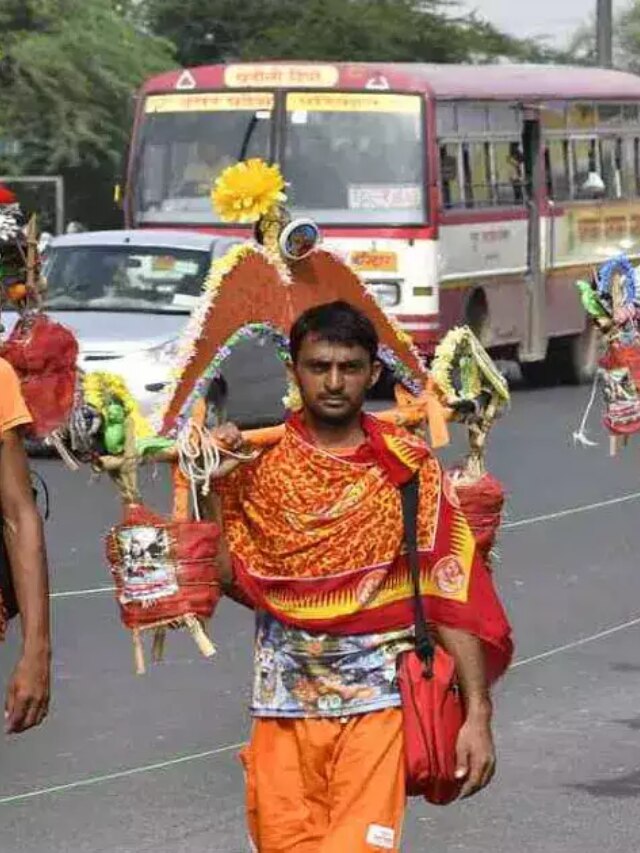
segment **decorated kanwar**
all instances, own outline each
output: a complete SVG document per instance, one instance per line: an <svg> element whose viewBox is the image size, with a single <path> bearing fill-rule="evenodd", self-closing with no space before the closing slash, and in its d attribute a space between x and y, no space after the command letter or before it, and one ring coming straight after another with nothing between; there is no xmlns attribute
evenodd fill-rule
<svg viewBox="0 0 640 853"><path fill-rule="evenodd" d="M598 357L590 397L579 425L573 436L575 443L588 447L597 444L588 436L587 429L592 409L600 392L603 427L609 436L610 454L614 457L621 445L626 445L631 437L640 431L640 297L636 270L627 257L621 255L606 262L592 276L590 281L581 280L576 283L586 315L595 332Z"/></svg>
<svg viewBox="0 0 640 853"><path fill-rule="evenodd" d="M106 535L106 554L123 625L131 631L136 672L146 672L145 634L150 633L152 660L160 661L169 631L186 628L205 657L215 655L215 609L223 594L255 613L251 740L241 754L247 786L247 823L252 844L259 853L399 850L406 797L417 796L440 806L479 792L495 773L491 688L508 668L513 651L510 626L494 583L492 558L504 502L504 488L484 467L488 432L510 403L507 383L469 328L454 329L440 344L429 370L409 337L384 311L349 264L324 247L314 221L292 219L287 209L287 185L278 167L256 159L225 168L212 187L212 201L223 221L253 226L253 235L213 262L202 293L180 339L172 379L154 419L146 420L120 376L102 373L76 375L71 410L45 432L71 467L88 466L111 477L122 499L123 515ZM229 422L208 429L205 400L234 347L249 338L269 343L284 363L288 379L283 424L244 432ZM143 502L138 483L139 466L152 462L170 465L173 494L172 514L165 516ZM454 424L467 429L467 458L446 472L434 453L447 445ZM384 369L395 377L395 406L371 413L367 399Z"/></svg>

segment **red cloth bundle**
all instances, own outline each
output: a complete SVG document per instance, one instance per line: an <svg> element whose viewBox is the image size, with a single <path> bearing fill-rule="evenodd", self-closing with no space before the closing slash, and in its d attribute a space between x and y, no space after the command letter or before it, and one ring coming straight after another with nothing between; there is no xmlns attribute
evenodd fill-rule
<svg viewBox="0 0 640 853"><path fill-rule="evenodd" d="M12 365L20 380L23 394L33 420L30 430L36 437L45 437L68 422L74 402L78 351L77 341L72 331L42 314L20 319L0 349L0 355Z"/></svg>
<svg viewBox="0 0 640 853"><path fill-rule="evenodd" d="M617 387L614 381L617 371L627 370L631 381L625 384L627 393L618 395L611 393L607 394L605 381L605 411L603 422L606 429L614 435L630 435L640 431L640 347L639 343L622 344L618 342L614 342L609 345L607 352L600 361L599 365L611 379L612 392Z"/></svg>
<svg viewBox="0 0 640 853"><path fill-rule="evenodd" d="M599 360L599 366L604 369L609 371L613 370L628 369L637 390L640 390L640 347L637 343L623 344L615 342L610 344L605 355Z"/></svg>
<svg viewBox="0 0 640 853"><path fill-rule="evenodd" d="M486 563L490 564L490 553L494 546L501 521L505 498L505 492L500 482L489 473L485 473L477 481L467 484L459 479L461 472L457 469L446 472L446 485L461 508L474 535L480 552Z"/></svg>
<svg viewBox="0 0 640 853"><path fill-rule="evenodd" d="M124 522L112 529L107 537L107 558L115 580L117 597L124 625L131 629L145 628L179 621L187 617L195 617L204 621L212 616L221 594L216 564L216 558L220 533L219 528L214 522L167 520L141 506L127 507Z"/></svg>

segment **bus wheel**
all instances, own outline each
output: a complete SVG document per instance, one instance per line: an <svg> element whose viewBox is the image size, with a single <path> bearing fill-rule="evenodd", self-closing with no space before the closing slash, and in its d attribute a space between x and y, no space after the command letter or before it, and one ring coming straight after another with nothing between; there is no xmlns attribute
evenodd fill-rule
<svg viewBox="0 0 640 853"><path fill-rule="evenodd" d="M560 382L573 385L587 383L593 380L597 365L597 334L595 328L589 327L580 334L550 340L547 358L550 371L555 374Z"/></svg>
<svg viewBox="0 0 640 853"><path fill-rule="evenodd" d="M489 325L488 321L489 317L489 310L486 296L483 290L475 290L470 296L465 309L465 322L474 334L483 345L487 344Z"/></svg>
<svg viewBox="0 0 640 853"><path fill-rule="evenodd" d="M520 362L520 368L523 380L526 385L531 388L539 388L547 385L553 383L553 377L549 365L548 358L544 360L533 362Z"/></svg>

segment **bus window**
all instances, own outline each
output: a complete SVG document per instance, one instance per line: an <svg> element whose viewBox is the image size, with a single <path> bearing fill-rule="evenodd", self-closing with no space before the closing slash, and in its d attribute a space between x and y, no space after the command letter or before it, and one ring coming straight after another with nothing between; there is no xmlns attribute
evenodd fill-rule
<svg viewBox="0 0 640 853"><path fill-rule="evenodd" d="M581 130L586 131L593 130L596 125L596 108L594 104L590 103L574 103L569 106L567 117L568 126L570 130Z"/></svg>
<svg viewBox="0 0 640 853"><path fill-rule="evenodd" d="M493 172L493 179L492 183L494 203L498 205L521 205L524 201L524 158L520 141L511 142L498 142L492 144Z"/></svg>
<svg viewBox="0 0 640 853"><path fill-rule="evenodd" d="M465 187L465 202L467 207L484 207L491 204L491 187L489 143L466 143L462 144L463 168Z"/></svg>
<svg viewBox="0 0 640 853"><path fill-rule="evenodd" d="M598 126L603 128L610 127L619 127L622 123L623 119L622 104L612 104L608 103L598 105Z"/></svg>
<svg viewBox="0 0 640 853"><path fill-rule="evenodd" d="M522 133L522 113L515 105L507 104L491 104L488 109L489 127L492 132L500 133L506 135L512 135L520 137Z"/></svg>
<svg viewBox="0 0 640 853"><path fill-rule="evenodd" d="M621 138L604 138L599 141L599 148L600 158L602 165L602 178L605 184L605 197L612 199L618 199L623 197L627 194L623 185L623 144Z"/></svg>
<svg viewBox="0 0 640 853"><path fill-rule="evenodd" d="M549 197L556 201L565 201L571 199L571 192L569 156L569 144L567 140L555 139L546 141L545 154L547 190Z"/></svg>
<svg viewBox="0 0 640 853"><path fill-rule="evenodd" d="M437 133L438 137L445 137L450 136L456 133L455 106L451 103L437 103Z"/></svg>
<svg viewBox="0 0 640 853"><path fill-rule="evenodd" d="M457 105L457 119L458 133L463 136L483 134L488 130L487 109L483 104L466 103Z"/></svg>
<svg viewBox="0 0 640 853"><path fill-rule="evenodd" d="M453 208L461 206L464 200L460 178L460 145L457 143L447 143L440 146L440 180L442 199L442 204L445 209Z"/></svg>
<svg viewBox="0 0 640 853"><path fill-rule="evenodd" d="M420 224L425 221L424 156L422 102L420 96L368 93L305 92L288 93L286 103L287 117L284 171L290 184L289 199L295 215L312 217L322 223L371 224Z"/></svg>
<svg viewBox="0 0 640 853"><path fill-rule="evenodd" d="M545 103L541 115L542 125L546 131L554 131L565 132L567 123L567 103L558 101L560 102L549 102Z"/></svg>
<svg viewBox="0 0 640 853"><path fill-rule="evenodd" d="M573 198L581 200L600 198L604 196L606 189L601 177L602 172L599 161L599 152L596 139L572 139L573 188Z"/></svg>
<svg viewBox="0 0 640 853"><path fill-rule="evenodd" d="M637 140L631 137L626 137L622 142L621 150L623 193L626 198L632 198L638 195L638 176L636 146Z"/></svg>

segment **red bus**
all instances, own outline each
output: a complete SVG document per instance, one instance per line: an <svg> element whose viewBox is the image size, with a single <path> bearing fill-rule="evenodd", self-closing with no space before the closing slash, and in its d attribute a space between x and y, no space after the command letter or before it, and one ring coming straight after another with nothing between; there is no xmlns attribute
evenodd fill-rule
<svg viewBox="0 0 640 853"><path fill-rule="evenodd" d="M169 72L148 80L139 95L124 198L127 227L191 227L218 233L238 233L217 220L208 195L219 170L238 159L259 156L279 163L290 184L289 205L294 215L311 217L321 226L326 242L348 257L382 305L400 321L427 355L447 328L467 322L495 355L518 358L526 378L540 381L550 370L577 381L592 369L595 351L573 283L606 258L622 252L640 257L640 78L630 74L591 68L498 65L336 64L306 62L216 65Z"/></svg>

